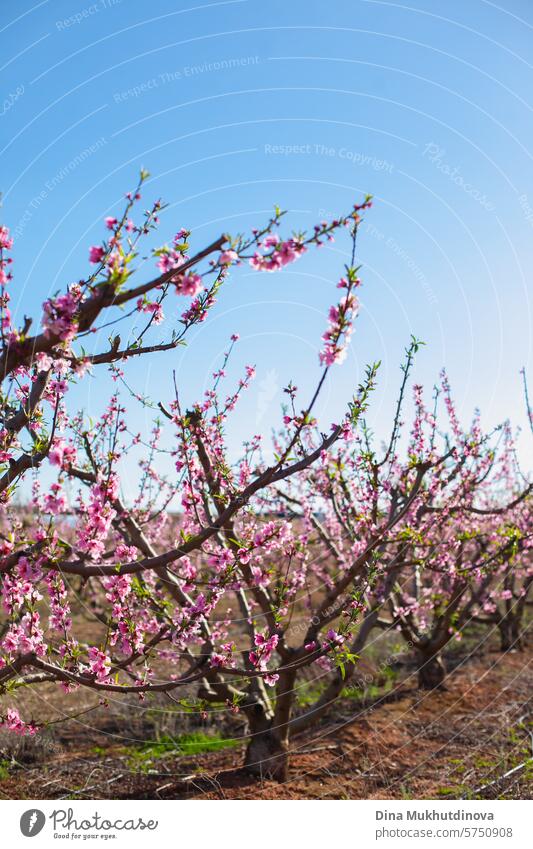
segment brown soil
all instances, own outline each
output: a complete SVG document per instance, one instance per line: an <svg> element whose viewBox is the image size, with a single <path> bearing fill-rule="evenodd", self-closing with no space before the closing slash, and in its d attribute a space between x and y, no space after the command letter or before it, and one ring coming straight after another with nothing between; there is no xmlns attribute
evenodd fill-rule
<svg viewBox="0 0 533 849"><path fill-rule="evenodd" d="M80 735L80 722L72 721L54 726L55 732L40 750L14 752L11 763L4 756L0 797L13 799L56 798L178 799L183 798L234 799L353 799L530 798L533 778L532 730L533 726L531 652L503 654L492 652L457 664L446 680L446 691L421 692L413 688L411 675L398 684L394 691L365 705L345 698L310 732L292 740L290 779L284 784L253 779L242 770L243 746L188 757L167 753L139 769L126 752L117 719L101 710Z"/></svg>

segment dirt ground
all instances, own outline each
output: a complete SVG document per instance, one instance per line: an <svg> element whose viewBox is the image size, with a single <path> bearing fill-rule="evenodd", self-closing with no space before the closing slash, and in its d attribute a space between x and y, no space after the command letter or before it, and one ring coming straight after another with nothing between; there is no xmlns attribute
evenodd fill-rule
<svg viewBox="0 0 533 849"><path fill-rule="evenodd" d="M387 799L530 798L533 785L533 725L531 651L507 654L489 651L483 655L467 659L455 658L445 691L425 693L415 689L413 676L406 672L387 694L365 702L344 699L309 733L293 738L291 752L291 775L285 784L252 779L242 768L243 744L238 740L232 748L198 754L178 754L174 751L158 751L148 758L133 758L131 746L125 748L116 719L100 709L91 715L91 725L82 722L83 717L55 725L42 742L20 744L20 748L9 751L1 738L0 798L178 799L183 798L234 799Z"/></svg>

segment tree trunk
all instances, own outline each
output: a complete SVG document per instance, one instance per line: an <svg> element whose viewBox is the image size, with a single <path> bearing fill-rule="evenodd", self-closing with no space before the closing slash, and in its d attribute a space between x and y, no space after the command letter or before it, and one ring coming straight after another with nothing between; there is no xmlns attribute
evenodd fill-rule
<svg viewBox="0 0 533 849"><path fill-rule="evenodd" d="M498 627L500 635L500 650L505 653L511 649L513 640L512 637L512 632L511 623L507 617L503 617L498 623Z"/></svg>
<svg viewBox="0 0 533 849"><path fill-rule="evenodd" d="M246 753L245 766L248 772L263 779L273 779L279 781L285 781L288 777L289 760L288 751L288 736L287 729L279 729L282 733L270 726L256 731L250 730L251 736Z"/></svg>
<svg viewBox="0 0 533 849"><path fill-rule="evenodd" d="M502 652L513 651L523 651L523 644L521 630L521 617L508 614L498 622L498 626L500 634L500 649Z"/></svg>
<svg viewBox="0 0 533 849"><path fill-rule="evenodd" d="M446 671L445 665L439 652L432 653L431 651L419 652L418 681L418 685L420 689L430 690L437 689L445 689L444 682Z"/></svg>
<svg viewBox="0 0 533 849"><path fill-rule="evenodd" d="M276 706L273 716L268 714L260 703L255 703L247 712L250 737L245 759L245 766L251 774L264 778L284 781L288 779L289 759L289 732L294 696L294 687L297 671L295 666L288 665L280 674L276 687Z"/></svg>
<svg viewBox="0 0 533 849"><path fill-rule="evenodd" d="M512 630L513 642L513 647L518 651L524 651L524 644L523 640L524 632L522 628L521 616L516 616L513 622Z"/></svg>

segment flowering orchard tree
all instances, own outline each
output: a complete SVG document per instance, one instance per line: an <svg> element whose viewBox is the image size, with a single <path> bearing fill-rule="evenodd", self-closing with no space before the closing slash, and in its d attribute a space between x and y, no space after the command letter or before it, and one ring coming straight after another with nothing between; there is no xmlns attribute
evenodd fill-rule
<svg viewBox="0 0 533 849"><path fill-rule="evenodd" d="M443 686L445 672L442 651L451 639L460 640L466 628L474 621L498 627L502 636L502 649L520 648L524 607L533 571L533 534L529 517L531 510L531 486L524 481L517 467L508 425L504 426L497 440L497 434L482 434L477 417L466 432L460 429L450 395L447 380L443 375L443 389L455 443L461 447L452 459L430 480L427 494L397 543L397 557L403 562L402 581L395 584L388 600L391 624L396 625L409 645L414 648L418 659L419 686L428 689ZM417 390L420 417L413 431L413 451L417 439L422 440L422 422L428 420Z"/></svg>
<svg viewBox="0 0 533 849"><path fill-rule="evenodd" d="M371 205L369 197L346 216L284 239L278 234L282 213L279 209L263 229L232 239L226 235L193 254L189 247L189 232L181 228L171 244L154 251L159 273L146 283L131 285L141 240L156 227L162 206L158 200L136 223L134 213L147 173L142 173L137 189L129 195L121 218L106 217L107 239L88 250L93 272L44 303L40 327L32 334L33 320L26 318L22 327L13 325L10 309L13 241L6 226L0 230L2 416L0 470L1 523L0 564L4 618L0 642L0 688L9 695L23 687L56 684L68 695L83 686L105 694L137 693L141 699L155 693L173 694L198 683L203 703L222 702L246 714L253 736L286 725L285 687L300 656L287 646L280 620L301 583L308 555L289 523L269 521L262 511L262 494L305 470L356 424L370 387L364 384L343 420L306 449L303 440L312 420L312 411L331 365L342 360L357 308L355 290L360 282L352 262L360 213ZM225 364L214 376L213 387L190 409L184 409L176 385L167 404L160 402L160 411L173 431L172 474L162 478L154 461L163 452L159 423L147 441L129 432L126 409L117 390L101 418L89 426L86 415L69 410L69 390L90 372L107 365L117 382L127 387L123 366L128 360L179 347L191 329L206 319L232 266L247 261L257 272L276 272L327 240L346 227L353 240L352 261L339 283L340 301L331 308L320 354L322 372L315 394L286 429L285 442L270 464L262 459L259 436L251 437L239 462L231 462L225 442L225 422L255 373L251 366L234 391L220 394ZM116 334L105 349L87 353L86 347L99 329L117 324L125 307L145 318L144 326L125 346ZM131 502L124 497L119 476L125 455L138 444L145 446L139 495ZM175 295L188 299L177 328L172 328L165 341L153 341L154 327L164 322L164 302ZM35 734L38 724L9 705L0 717L3 725L20 734ZM23 507L12 495L29 472L33 483L31 502ZM77 628L82 610L92 616L94 640L82 639ZM282 582L271 585L272 561L290 565ZM321 653L336 653L338 644L332 636ZM231 606L236 600L241 617L235 625ZM168 509L177 500L181 508L178 517ZM67 482L75 483L75 497L68 497Z"/></svg>
<svg viewBox="0 0 533 849"><path fill-rule="evenodd" d="M370 631L377 625L407 627L418 617L416 640L425 648L423 629L441 615L427 588L434 579L448 593L461 522L468 518L469 546L493 549L497 563L507 553L506 540L478 541L490 510L503 520L529 497L525 490L495 504L486 483L495 461L476 423L463 434L446 394L453 429L450 439L437 439L436 417L425 410L419 388L413 433L405 456L399 451L402 401L417 341L410 346L391 440L378 458L364 420L378 366L369 367L342 420L323 434L313 412L330 368L343 359L358 306L355 292L360 283L354 257L357 229L368 198L348 215L284 239L279 235L282 213L278 210L263 229L232 239L226 235L193 254L188 230L179 230L172 244L154 251L160 274L145 284L131 285L140 241L157 226L161 203L155 203L138 224L133 221L141 185L128 198L123 216L106 218L107 240L90 248L91 275L45 302L40 330L33 336L29 318L19 330L12 325L9 306L11 240L7 228L1 230L3 368L0 547L4 623L0 637L0 685L7 701L1 722L19 734L38 732L38 724L13 706L20 688L61 687L67 702L83 686L105 697L135 694L144 701L157 695L198 710L204 720L222 707L245 718L249 737L245 763L253 773L284 779L288 768L289 735L314 722L348 682ZM249 366L237 386L224 391L227 363L238 338L234 334L210 388L196 404L185 406L178 386L169 379L169 399L139 402L159 409L152 433L146 438L130 431L124 397L134 396L126 376L127 360L178 348L215 305L231 267L245 261L259 272L276 272L345 228L352 237L352 258L338 284L340 300L330 309L319 357L322 368L315 393L303 404L293 383L286 386L286 405L270 462L258 435L250 435L237 462L229 454L226 431L231 415L255 373ZM69 389L103 366L111 370L117 389L97 422L69 410ZM105 350L86 351L95 329L115 326L127 307L145 322L127 345L115 334ZM313 667L326 678L322 697L303 713L295 710L300 683ZM187 300L178 326L157 342L155 327L165 327L164 307L175 294ZM121 480L128 457L142 449L139 492L126 498ZM12 495L27 474L32 482L31 500L21 505ZM472 569L479 599L486 594L483 563ZM450 539L433 539L436 524L448 528ZM164 429L171 432L171 449L163 446ZM441 555L430 554L442 541ZM419 588L408 595L413 580Z"/></svg>
<svg viewBox="0 0 533 849"><path fill-rule="evenodd" d="M527 606L532 604L529 598L533 584L533 557L523 556L522 552L527 545L527 530L531 523L531 506L526 500L515 506L514 515L503 530L512 541L508 548L500 570L499 592L490 586L478 605L476 598L475 621L494 626L499 629L502 651L523 649L524 631L524 619ZM517 490L522 484L520 473L516 466L511 435L507 428L506 434L508 462L503 471L505 475L504 482L509 491ZM524 370L524 390L528 420L533 434L533 418ZM496 509L496 513L501 515L502 511Z"/></svg>
<svg viewBox="0 0 533 849"><path fill-rule="evenodd" d="M388 444L378 451L364 420L346 439L322 453L320 461L305 471L306 487L299 478L291 480L283 496L295 514L299 510L324 551L319 572L325 597L319 605L314 598L309 606L318 623L305 638L314 641L328 609L327 619L338 618L355 583L366 587L359 597L360 625L353 634L351 624L340 629L343 645L350 649L316 704L293 724L298 727L317 719L345 687L355 670L357 659L374 627L398 629L417 656L420 687L433 688L443 684L445 673L441 652L450 639L457 638L471 619L496 610L501 600L509 612L490 619L503 628L514 627L513 639L517 639L533 568L533 536L527 516L531 509L531 485L525 484L518 468L508 425L487 436L482 433L477 415L468 431L460 428L444 372L440 388L435 391L432 411L426 409L421 386L414 386L414 419L404 451L400 437L402 406L413 358L420 344L414 339L408 349L394 423ZM443 395L451 433L442 435L438 427L438 396Z"/></svg>

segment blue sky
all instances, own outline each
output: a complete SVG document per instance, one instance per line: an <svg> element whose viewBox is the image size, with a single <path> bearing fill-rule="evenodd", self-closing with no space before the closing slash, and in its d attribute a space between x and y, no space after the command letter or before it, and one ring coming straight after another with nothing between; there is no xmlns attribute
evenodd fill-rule
<svg viewBox="0 0 533 849"><path fill-rule="evenodd" d="M398 3L373 0L335 0L331 3L242 0L215 3L126 0L22 2L10 5L3 22L1 137L3 219L17 234L15 252L18 314L35 314L49 293L86 274L88 246L102 239L102 217L119 210L124 192L133 186L141 165L152 173L144 193L147 202L161 195L168 204L159 233L163 242L183 225L193 231L192 244L199 247L222 232L244 231L264 221L275 203L292 211L287 227L311 227L317 220L346 210L367 191L376 198L360 234L357 260L363 264L362 310L346 364L333 370L319 407L323 423L336 421L367 361L382 359L380 382L371 419L378 434L386 434L398 386L400 359L412 333L428 343L417 359L415 378L430 388L442 366L447 368L462 416L469 418L478 405L488 426L510 416L517 424L526 425L519 370L525 364L533 383L531 284L533 220L533 153L529 150L533 127L533 9L527 0ZM318 377L317 352L328 306L336 299L335 281L348 257L349 242L342 238L278 275L257 275L244 267L234 275L211 318L187 349L127 367L128 382L157 400L171 398L174 368L186 399L198 398L232 331L242 334L232 374L251 361L257 365L257 379L233 425L232 440L268 430L277 419L283 388L291 377L306 395ZM79 398L94 412L104 402L109 384L91 380ZM524 434L519 447L526 466L531 468L531 436ZM174 299L166 313L175 316L184 303ZM133 428L148 414L132 410Z"/></svg>

